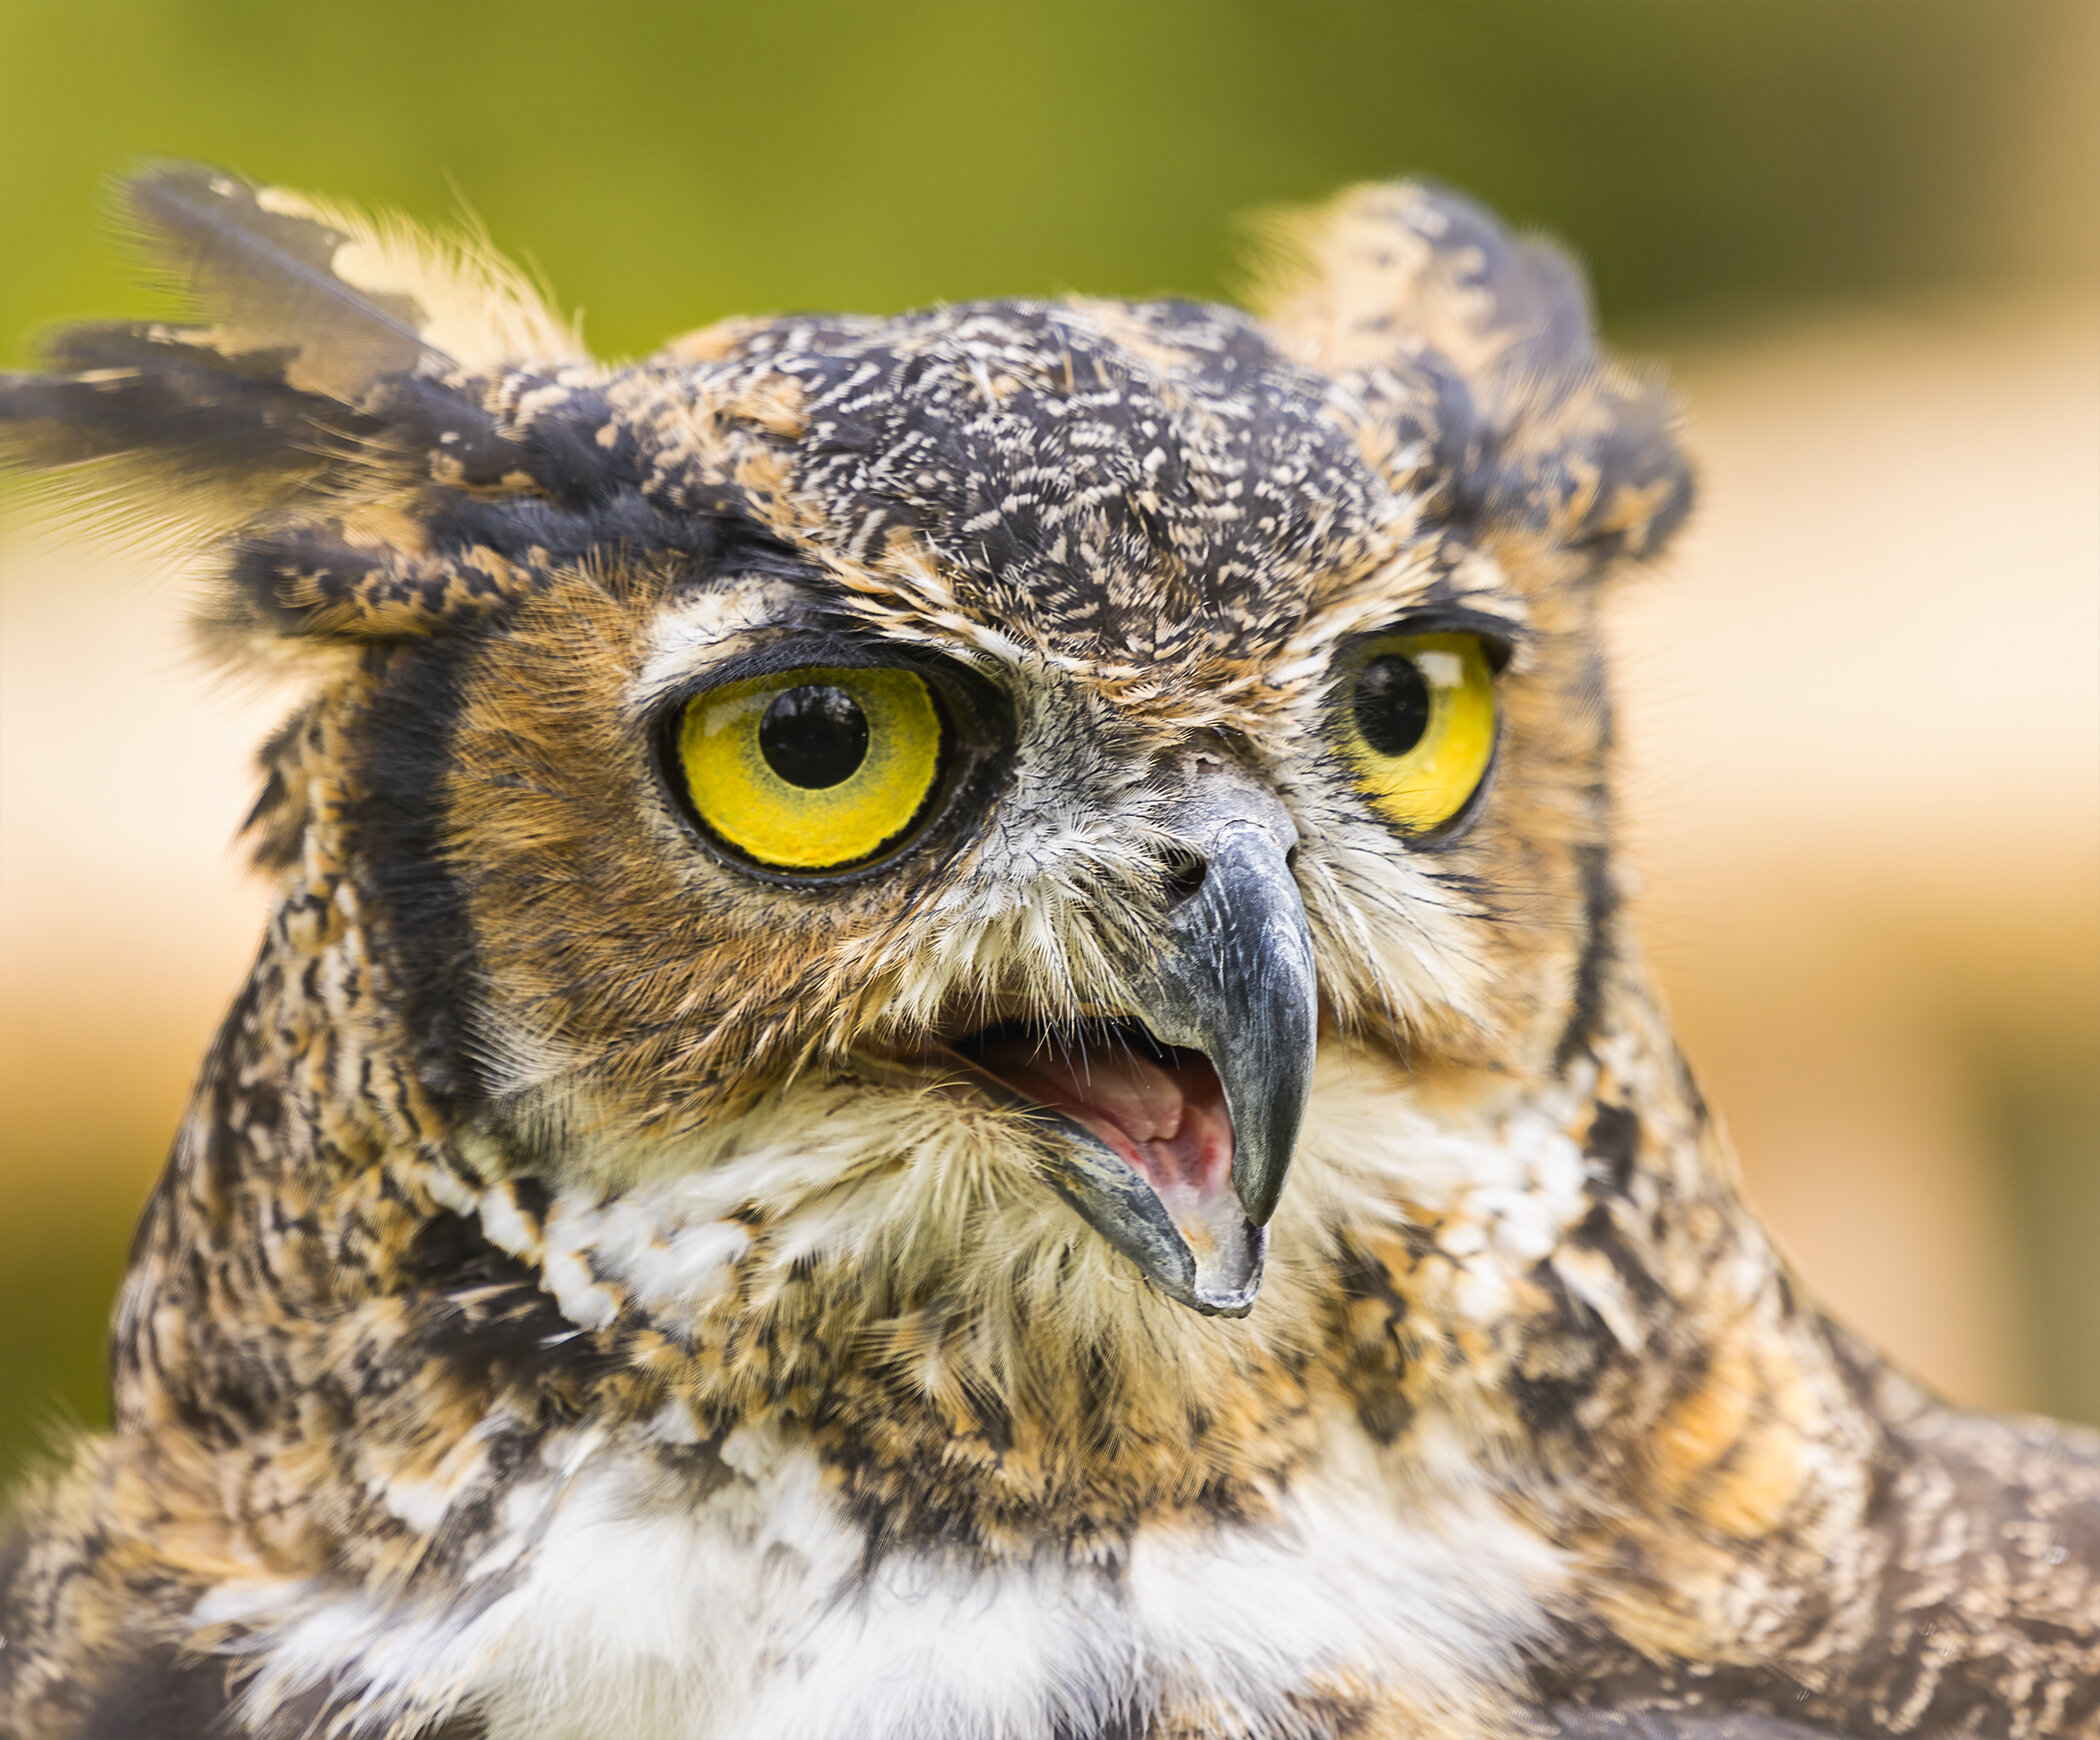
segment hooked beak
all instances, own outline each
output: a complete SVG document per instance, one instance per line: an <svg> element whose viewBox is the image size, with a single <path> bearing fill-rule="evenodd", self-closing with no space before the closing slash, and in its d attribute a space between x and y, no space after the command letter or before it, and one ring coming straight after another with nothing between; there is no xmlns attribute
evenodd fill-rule
<svg viewBox="0 0 2100 1740"><path fill-rule="evenodd" d="M1309 924L1288 862L1296 832L1275 796L1239 772L1211 766L1170 823L1195 862L1167 916L1157 953L1136 978L1131 1014L1144 1032L1090 1048L1076 1035L1059 1042L1055 1059L1012 1040L977 1049L972 1070L1006 1102L1053 1114L1060 1125L1049 1179L1091 1225L1171 1298L1209 1315L1244 1316L1258 1293L1271 1218L1281 1195L1308 1097L1316 1044L1317 988Z"/></svg>

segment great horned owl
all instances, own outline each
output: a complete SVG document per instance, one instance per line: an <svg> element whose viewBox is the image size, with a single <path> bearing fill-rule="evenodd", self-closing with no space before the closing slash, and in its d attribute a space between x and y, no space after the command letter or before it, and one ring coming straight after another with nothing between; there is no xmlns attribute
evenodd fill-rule
<svg viewBox="0 0 2100 1740"><path fill-rule="evenodd" d="M1360 189L1297 228L1260 316L1188 302L1026 301L720 324L636 366L600 365L501 262L221 174L171 167L131 185L135 215L197 292L199 323L76 327L0 396L14 456L223 551L210 631L231 654L296 662L307 697L267 747L253 830L275 909L141 1227L114 1327L115 1425L24 1498L6 1563L0 1723L12 1737L1107 1737L2037 1735L2100 1731L2100 1446L2089 1433L1950 1413L1818 1315L1752 1219L1635 951L1615 862L1599 593L1685 517L1691 492L1666 393L1600 356L1575 272L1457 196L1411 184Z"/></svg>

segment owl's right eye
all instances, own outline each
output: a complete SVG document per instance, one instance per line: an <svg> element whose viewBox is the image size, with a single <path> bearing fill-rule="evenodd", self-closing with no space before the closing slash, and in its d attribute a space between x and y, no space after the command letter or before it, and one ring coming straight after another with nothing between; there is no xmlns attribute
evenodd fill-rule
<svg viewBox="0 0 2100 1740"><path fill-rule="evenodd" d="M906 843L925 820L941 790L952 737L935 687L916 671L886 667L850 668L807 667L723 685L694 697L684 709L676 740L678 766L694 816L719 845L762 868L792 874L825 874L859 867Z"/></svg>

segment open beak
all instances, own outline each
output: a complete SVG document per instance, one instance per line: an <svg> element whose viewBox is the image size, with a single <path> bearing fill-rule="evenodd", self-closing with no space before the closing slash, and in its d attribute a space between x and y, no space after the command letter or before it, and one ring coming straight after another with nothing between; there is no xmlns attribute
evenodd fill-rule
<svg viewBox="0 0 2100 1740"><path fill-rule="evenodd" d="M1274 796L1235 770L1209 767L1171 822L1202 874L1190 871L1166 920L1157 953L1137 976L1129 1019L1054 1030L1000 1029L962 1047L978 1083L1006 1102L1053 1115L1061 1127L1049 1179L1093 1227L1170 1297L1208 1315L1244 1315L1259 1289L1270 1221L1284 1185L1309 1091L1316 1042L1317 990L1309 926L1288 861L1296 833Z"/></svg>

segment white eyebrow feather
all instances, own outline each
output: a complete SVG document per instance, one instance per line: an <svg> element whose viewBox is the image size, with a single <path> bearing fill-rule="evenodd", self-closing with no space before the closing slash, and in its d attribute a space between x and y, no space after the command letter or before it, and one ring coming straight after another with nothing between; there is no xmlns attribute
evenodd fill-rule
<svg viewBox="0 0 2100 1740"><path fill-rule="evenodd" d="M694 590L668 604L659 614L649 634L641 668L628 694L631 707L645 711L672 689L705 668L723 651L746 636L807 617L809 594L773 576L752 576Z"/></svg>

